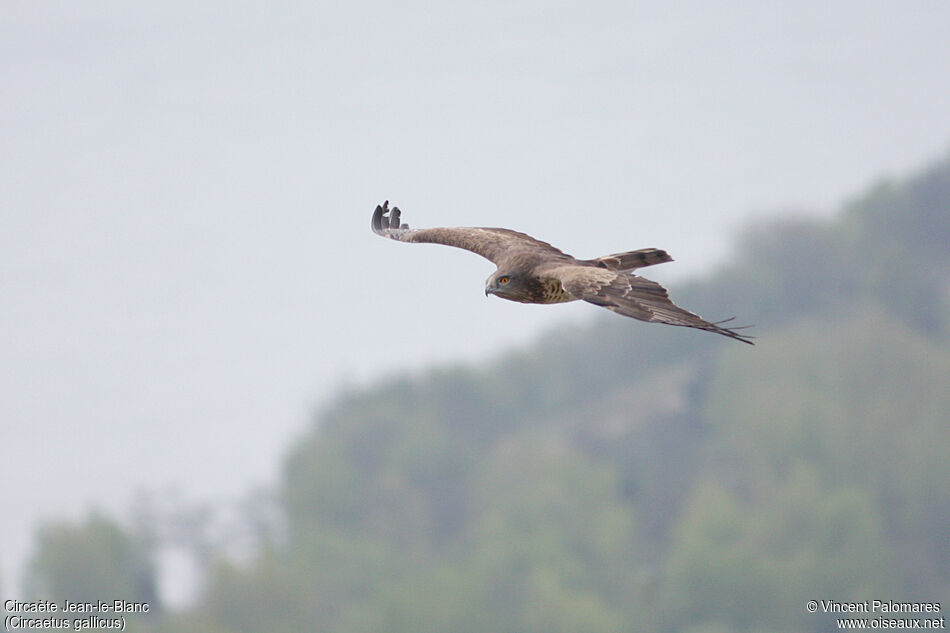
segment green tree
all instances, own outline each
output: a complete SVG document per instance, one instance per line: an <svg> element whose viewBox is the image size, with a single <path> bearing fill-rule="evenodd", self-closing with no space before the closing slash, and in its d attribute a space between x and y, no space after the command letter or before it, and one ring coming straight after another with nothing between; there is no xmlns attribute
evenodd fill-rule
<svg viewBox="0 0 950 633"><path fill-rule="evenodd" d="M883 531L881 518L869 493L855 488L824 489L813 469L798 465L783 484L759 502L744 501L718 483L706 481L697 488L677 530L668 559L668 574L662 591L665 622L671 631L699 623L726 624L740 631L795 630L815 627L817 617L803 611L806 600L831 596L840 601L863 600L872 595L888 595L898 585L888 573L895 561Z"/></svg>
<svg viewBox="0 0 950 633"><path fill-rule="evenodd" d="M114 600L118 599L149 603L153 610L159 609L155 568L145 547L117 523L95 511L82 523L55 522L41 526L37 533L37 548L29 564L26 586L30 595L78 601Z"/></svg>
<svg viewBox="0 0 950 633"><path fill-rule="evenodd" d="M820 475L818 485L829 489L840 485L867 490L882 513L883 524L892 543L901 551L900 567L907 583L918 591L950 583L950 550L945 527L950 521L950 488L936 482L950 482L950 465L944 452L950 444L950 428L945 424L950 406L950 353L945 342L935 341L878 308L862 304L851 309L804 321L770 338L754 355L726 354L710 390L709 416L718 431L709 452L723 479L764 499L790 477L792 470L804 463Z"/></svg>
<svg viewBox="0 0 950 633"><path fill-rule="evenodd" d="M633 574L641 558L638 551L633 509L623 498L619 476L614 467L581 456L560 438L537 433L527 433L499 444L486 462L473 485L475 518L468 546L472 573L480 579L483 605L492 612L505 617L498 625L510 627L519 621L525 631L581 630L590 631L618 631L623 620L636 618L638 594Z"/></svg>

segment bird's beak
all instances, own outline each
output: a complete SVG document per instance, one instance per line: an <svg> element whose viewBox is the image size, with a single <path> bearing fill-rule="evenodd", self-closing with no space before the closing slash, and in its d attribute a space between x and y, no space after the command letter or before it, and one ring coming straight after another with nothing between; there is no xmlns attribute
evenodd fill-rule
<svg viewBox="0 0 950 633"><path fill-rule="evenodd" d="M486 297L490 295L490 294L494 294L494 289L490 286L486 285L485 290L485 295Z"/></svg>

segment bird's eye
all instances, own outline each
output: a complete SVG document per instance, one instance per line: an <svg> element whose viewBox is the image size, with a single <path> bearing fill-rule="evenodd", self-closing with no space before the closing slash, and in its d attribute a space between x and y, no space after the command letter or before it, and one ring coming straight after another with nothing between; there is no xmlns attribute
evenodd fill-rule
<svg viewBox="0 0 950 633"><path fill-rule="evenodd" d="M511 278L507 276L503 276L497 279L500 284L505 284L509 283L510 279Z"/></svg>

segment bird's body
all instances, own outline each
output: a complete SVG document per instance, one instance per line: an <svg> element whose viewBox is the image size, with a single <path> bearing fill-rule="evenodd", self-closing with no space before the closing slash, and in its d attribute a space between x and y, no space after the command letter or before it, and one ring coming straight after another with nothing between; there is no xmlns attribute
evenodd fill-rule
<svg viewBox="0 0 950 633"><path fill-rule="evenodd" d="M403 242L436 243L465 249L476 253L495 263L498 269L486 280L485 293L509 300L524 303L550 304L581 300L603 307L622 315L646 321L703 329L751 344L750 337L708 321L674 304L669 298L666 290L657 283L632 273L635 269L673 260L664 250L653 248L642 249L585 260L577 259L548 244L523 233L501 228L467 227L412 229L401 223L399 208L388 209L388 201L376 208L372 221L373 230L379 235Z"/></svg>
<svg viewBox="0 0 950 633"><path fill-rule="evenodd" d="M523 303L551 304L579 300L565 290L560 280L553 274L551 262L546 262L537 254L528 252L524 253L515 252L504 258L504 266L500 266L496 272L486 283L486 294L493 294L502 298ZM501 284L498 280L505 277L505 271L531 271L530 274L507 275L508 282Z"/></svg>

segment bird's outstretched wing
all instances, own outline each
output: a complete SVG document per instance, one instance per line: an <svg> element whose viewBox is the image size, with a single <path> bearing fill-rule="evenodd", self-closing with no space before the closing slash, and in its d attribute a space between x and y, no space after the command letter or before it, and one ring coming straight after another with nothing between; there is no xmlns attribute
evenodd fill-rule
<svg viewBox="0 0 950 633"><path fill-rule="evenodd" d="M587 266L570 265L551 268L545 273L560 280L563 288L576 297L622 315L645 321L700 329L723 335L752 345L752 337L738 333L736 328L724 328L718 323L706 321L698 315L675 305L668 296L667 290L657 283L636 275Z"/></svg>
<svg viewBox="0 0 950 633"><path fill-rule="evenodd" d="M673 261L672 257L664 250L656 248L645 248L636 250L599 257L588 261L596 265L618 271L628 271L667 262Z"/></svg>
<svg viewBox="0 0 950 633"><path fill-rule="evenodd" d="M455 227L420 229L410 229L407 224L400 224L401 211L396 207L390 209L387 201L376 207L372 220L372 229L376 234L403 242L434 243L465 249L482 256L497 264L506 254L516 250L533 250L561 258L570 258L552 245L520 232L501 228L465 227Z"/></svg>

